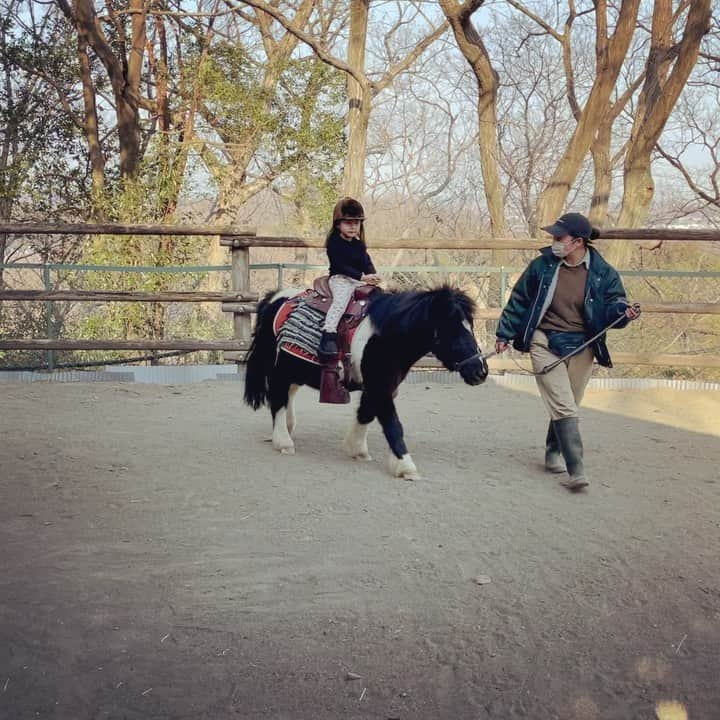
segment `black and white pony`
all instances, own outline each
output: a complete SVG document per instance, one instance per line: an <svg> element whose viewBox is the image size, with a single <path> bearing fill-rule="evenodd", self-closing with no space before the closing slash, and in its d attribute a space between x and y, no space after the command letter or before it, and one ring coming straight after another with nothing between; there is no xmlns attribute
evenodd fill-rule
<svg viewBox="0 0 720 720"><path fill-rule="evenodd" d="M393 400L396 390L414 363L431 351L449 371L458 371L467 384L476 385L484 382L488 373L487 363L481 354L473 333L474 303L466 294L456 289L445 286L430 291L378 292L370 296L368 314L357 329L351 343L351 364L353 379L363 389L355 420L342 445L352 458L370 461L367 444L368 425L377 417L391 450L390 471L396 477L412 480L420 477L405 444L402 427ZM269 403L273 421L272 445L280 453L293 454L295 449L292 437L296 422L292 399L300 385L307 385L319 389L321 368L277 349L273 321L281 305L298 290L267 294L258 307L256 328L247 359L244 399L254 410Z"/></svg>

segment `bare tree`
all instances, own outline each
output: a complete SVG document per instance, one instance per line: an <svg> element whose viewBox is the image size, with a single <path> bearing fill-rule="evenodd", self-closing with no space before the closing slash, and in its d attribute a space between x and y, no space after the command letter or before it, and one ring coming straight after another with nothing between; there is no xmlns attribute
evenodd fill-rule
<svg viewBox="0 0 720 720"><path fill-rule="evenodd" d="M654 193L654 183L651 171L651 157L657 142L698 58L701 41L710 28L711 0L695 0L681 4L681 10L687 9L687 18L682 36L676 43L673 38L673 28L681 13L673 11L672 0L655 0L652 22L652 34L644 85L639 100L624 164L624 193L618 224L622 227L636 227L645 223Z"/></svg>
<svg viewBox="0 0 720 720"><path fill-rule="evenodd" d="M428 47L447 30L447 22L434 27L412 46L404 57L395 59L381 73L379 79L372 79L365 68L365 50L368 20L369 0L351 0L351 36L348 45L348 58L347 62L333 54L320 39L302 28L294 19L290 19L273 5L263 0L241 0L245 4L269 14L287 30L301 40L312 49L320 60L348 74L348 98L349 102L348 123L348 148L343 191L347 194L359 197L363 195L368 125L375 98L392 84L396 77L407 70ZM409 21L402 14L415 5L408 2L398 6L398 18L388 32L388 37L392 37L398 29Z"/></svg>
<svg viewBox="0 0 720 720"><path fill-rule="evenodd" d="M478 105L477 110L479 127L478 140L485 194L490 218L491 232L493 236L501 236L506 234L504 201L498 163L497 114L497 96L499 84L498 74L494 69L485 45L472 20L472 16L484 2L484 0L467 0L463 3L453 0L440 0L440 5L448 20L455 36L459 48L471 67L476 79L478 90Z"/></svg>
<svg viewBox="0 0 720 720"><path fill-rule="evenodd" d="M511 12L507 17L494 16L495 23L488 30L488 36L502 38L502 42L494 42L491 48L501 80L498 101L498 127L501 171L505 180L505 203L507 220L514 227L530 233L536 224L535 213L537 199L556 160L555 153L572 131L574 122L569 106L564 100L566 95L564 70L562 60L554 51L551 40L544 34L538 34L531 20Z"/></svg>
<svg viewBox="0 0 720 720"><path fill-rule="evenodd" d="M78 38L78 51L85 109L85 118L91 155L99 164L99 140L97 136L97 110L94 103L95 91L90 73L90 62L86 53L90 47L104 67L110 82L114 101L120 150L119 155L120 174L125 177L134 177L138 171L141 155L140 107L154 113L158 110L156 103L143 96L140 90L147 39L146 24L148 7L143 0L129 0L130 27L126 28L111 5L107 6L108 14L107 18L116 36L112 39L108 37L91 0L57 0L58 5L70 21L75 25Z"/></svg>
<svg viewBox="0 0 720 720"><path fill-rule="evenodd" d="M573 0L569 0L567 17L562 34L528 8L515 0L507 0L515 7L540 25L543 30L561 42L568 86L568 97L572 105L577 124L554 171L548 180L538 200L536 214L538 227L553 221L561 212L586 156L596 139L599 128L607 119L612 95L634 34L640 4L640 0L622 0L615 22L613 32L609 33L609 8L606 0L594 0L595 18L595 75L583 106L579 105L573 85L572 57L570 40L573 24L577 16Z"/></svg>
<svg viewBox="0 0 720 720"><path fill-rule="evenodd" d="M373 207L373 228L381 228L383 236L415 236L419 235L455 237L462 208L466 206L469 187L479 176L477 157L472 149L477 146L477 128L454 92L468 72L467 65L454 52L452 40L439 41L432 55L428 54L413 69L398 80L376 104L369 136L367 181L368 195Z"/></svg>
<svg viewBox="0 0 720 720"><path fill-rule="evenodd" d="M679 175L682 181L691 192L690 198L686 198L680 193L673 194L677 201L673 209L677 216L692 218L700 217L714 226L720 226L720 120L717 109L720 105L720 25L715 18L712 32L705 37L699 60L660 140L656 145L656 151Z"/></svg>

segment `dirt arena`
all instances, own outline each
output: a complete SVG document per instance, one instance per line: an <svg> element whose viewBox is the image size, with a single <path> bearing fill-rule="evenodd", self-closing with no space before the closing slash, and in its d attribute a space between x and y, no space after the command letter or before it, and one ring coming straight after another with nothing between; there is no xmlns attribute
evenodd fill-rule
<svg viewBox="0 0 720 720"><path fill-rule="evenodd" d="M385 470L387 448L378 426L369 433L373 463L347 461L339 447L352 409L322 406L309 390L298 394L297 455L280 457L269 445L269 413L249 411L241 402L242 383L213 382L169 387L133 384L62 384L2 385L0 423L0 719L251 720L619 719L714 720L720 717L720 393L684 391L590 391L582 417L590 491L571 495L540 467L546 419L534 392L501 386L405 385L398 401L409 447L423 479L417 482L394 481Z"/></svg>

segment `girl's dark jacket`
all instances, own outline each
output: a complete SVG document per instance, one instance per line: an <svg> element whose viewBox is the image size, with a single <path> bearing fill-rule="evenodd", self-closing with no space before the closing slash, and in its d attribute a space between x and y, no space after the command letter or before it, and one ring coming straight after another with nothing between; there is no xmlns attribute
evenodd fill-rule
<svg viewBox="0 0 720 720"><path fill-rule="evenodd" d="M510 298L499 320L496 337L512 343L516 350L528 353L532 336L541 320L541 313L560 259L553 255L550 246L540 250L541 255L530 263L513 288ZM590 260L585 292L584 307L585 334L587 338L594 336L624 313L629 304L619 274L593 247L589 247ZM597 363L606 367L613 367L603 334L592 346ZM627 319L614 327L624 327L630 321Z"/></svg>
<svg viewBox="0 0 720 720"><path fill-rule="evenodd" d="M355 239L348 241L342 238L336 229L328 239L326 247L329 263L329 275L343 275L360 281L363 274L374 274L376 271L365 245L361 240Z"/></svg>

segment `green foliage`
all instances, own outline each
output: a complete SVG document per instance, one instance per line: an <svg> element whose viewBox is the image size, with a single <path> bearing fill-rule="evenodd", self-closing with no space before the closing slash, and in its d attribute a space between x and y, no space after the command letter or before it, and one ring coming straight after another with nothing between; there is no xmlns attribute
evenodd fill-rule
<svg viewBox="0 0 720 720"><path fill-rule="evenodd" d="M218 183L229 168L227 161L247 165L247 175L263 174L273 176L275 187L295 203L307 205L313 222L326 222L329 204L336 197L345 151L343 105L345 94L345 78L343 74L312 58L292 59L281 66L274 66L256 60L240 45L223 42L213 46L213 51L200 70L201 84L204 101L213 114L214 122L202 131L210 138L218 137L225 152L215 152L218 166L210 168Z"/></svg>
<svg viewBox="0 0 720 720"><path fill-rule="evenodd" d="M282 118L275 116L267 104L272 100L271 93L262 86L262 67L251 59L242 46L224 42L215 45L211 54L200 67L200 79L205 102L216 118L214 129L220 136L229 140L240 139L250 134L276 132ZM194 71L193 64L189 63L188 68L190 73Z"/></svg>
<svg viewBox="0 0 720 720"><path fill-rule="evenodd" d="M42 34L29 34L19 27L15 17L9 14L1 20L4 41L0 49L0 138L4 159L0 180L0 201L4 204L7 214L17 217L49 219L70 211L83 212L87 202L87 182L83 142L78 130L58 100L58 90L38 80L32 69L37 68L52 78L57 88L70 87L72 83L75 49L67 32L68 28L61 17L50 17L44 25ZM72 105L74 93L68 92L66 96Z"/></svg>
<svg viewBox="0 0 720 720"><path fill-rule="evenodd" d="M94 236L86 245L83 262L95 265L161 266L197 264L204 261L206 242L195 237L175 236ZM172 180L160 171L163 167L157 160L156 148L151 148L146 154L138 177L119 182L112 193L107 194L104 211L108 219L122 223L157 223L163 221ZM81 337L163 337L167 335L169 307L158 303L109 303L79 321L77 329ZM85 286L96 289L129 290L152 292L180 289L187 290L196 289L199 279L192 274L158 273L124 273L95 271L83 274L81 281ZM175 332L183 335L183 322Z"/></svg>

